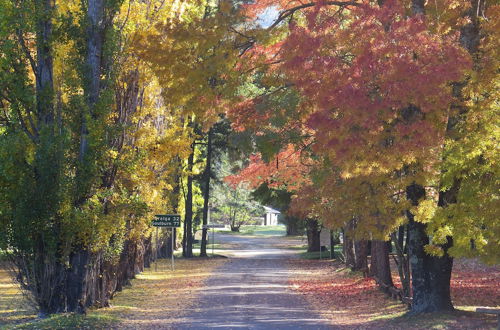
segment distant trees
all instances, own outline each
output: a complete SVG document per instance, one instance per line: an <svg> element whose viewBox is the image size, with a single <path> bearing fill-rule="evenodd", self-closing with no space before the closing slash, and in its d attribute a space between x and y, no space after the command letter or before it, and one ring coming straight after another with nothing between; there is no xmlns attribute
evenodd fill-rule
<svg viewBox="0 0 500 330"><path fill-rule="evenodd" d="M229 225L232 231L238 232L242 225L253 224L260 222L264 214L264 208L256 201L252 195L252 190L244 183L240 183L235 185L223 180L219 180L213 187L211 205L211 219L217 222L221 222ZM229 174L232 167L226 154L221 160L219 171L219 175Z"/></svg>

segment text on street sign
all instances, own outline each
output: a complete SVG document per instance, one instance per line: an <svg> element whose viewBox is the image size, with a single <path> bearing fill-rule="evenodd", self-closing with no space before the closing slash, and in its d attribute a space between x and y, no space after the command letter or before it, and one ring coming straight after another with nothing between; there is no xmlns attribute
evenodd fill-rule
<svg viewBox="0 0 500 330"><path fill-rule="evenodd" d="M154 220L152 221L152 225L156 227L180 227L181 219L180 215L174 214L168 214L164 215L156 215Z"/></svg>

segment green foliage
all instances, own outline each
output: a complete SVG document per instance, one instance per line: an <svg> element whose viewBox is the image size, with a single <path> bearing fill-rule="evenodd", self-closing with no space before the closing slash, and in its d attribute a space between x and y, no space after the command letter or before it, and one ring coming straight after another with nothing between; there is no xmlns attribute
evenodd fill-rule
<svg viewBox="0 0 500 330"><path fill-rule="evenodd" d="M244 186L232 187L225 183L218 183L213 190L212 209L211 218L217 222L221 222L238 228L242 225L246 224L250 224L253 222L253 218L260 217L264 214L264 210L251 196L252 191Z"/></svg>

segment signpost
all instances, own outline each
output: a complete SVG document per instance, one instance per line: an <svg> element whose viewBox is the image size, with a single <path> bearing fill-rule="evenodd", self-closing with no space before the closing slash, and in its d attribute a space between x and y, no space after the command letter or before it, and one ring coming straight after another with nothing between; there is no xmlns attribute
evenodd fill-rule
<svg viewBox="0 0 500 330"><path fill-rule="evenodd" d="M171 258L171 269L174 270L174 228L180 227L181 220L181 216L177 214L167 214L163 215L155 215L155 219L152 221L152 225L156 228L156 242L158 242L158 227L171 228L171 251L172 249ZM157 263L155 263L155 271L157 271Z"/></svg>
<svg viewBox="0 0 500 330"><path fill-rule="evenodd" d="M203 225L203 229L208 229L212 228L212 256L214 256L214 247L215 233L214 229L217 228L225 228L225 225L221 224L206 224L208 225Z"/></svg>

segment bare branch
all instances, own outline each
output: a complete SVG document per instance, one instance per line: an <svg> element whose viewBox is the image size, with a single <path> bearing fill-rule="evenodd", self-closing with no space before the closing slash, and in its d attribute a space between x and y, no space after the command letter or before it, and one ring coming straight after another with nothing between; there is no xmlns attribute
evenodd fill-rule
<svg viewBox="0 0 500 330"><path fill-rule="evenodd" d="M287 9L281 12L280 13L275 21L268 29L269 31L275 27L280 23L287 18L291 16L296 12L303 9L316 6L319 3L311 2ZM344 7L353 6L361 6L361 3L353 1L327 1L323 3L323 5Z"/></svg>

